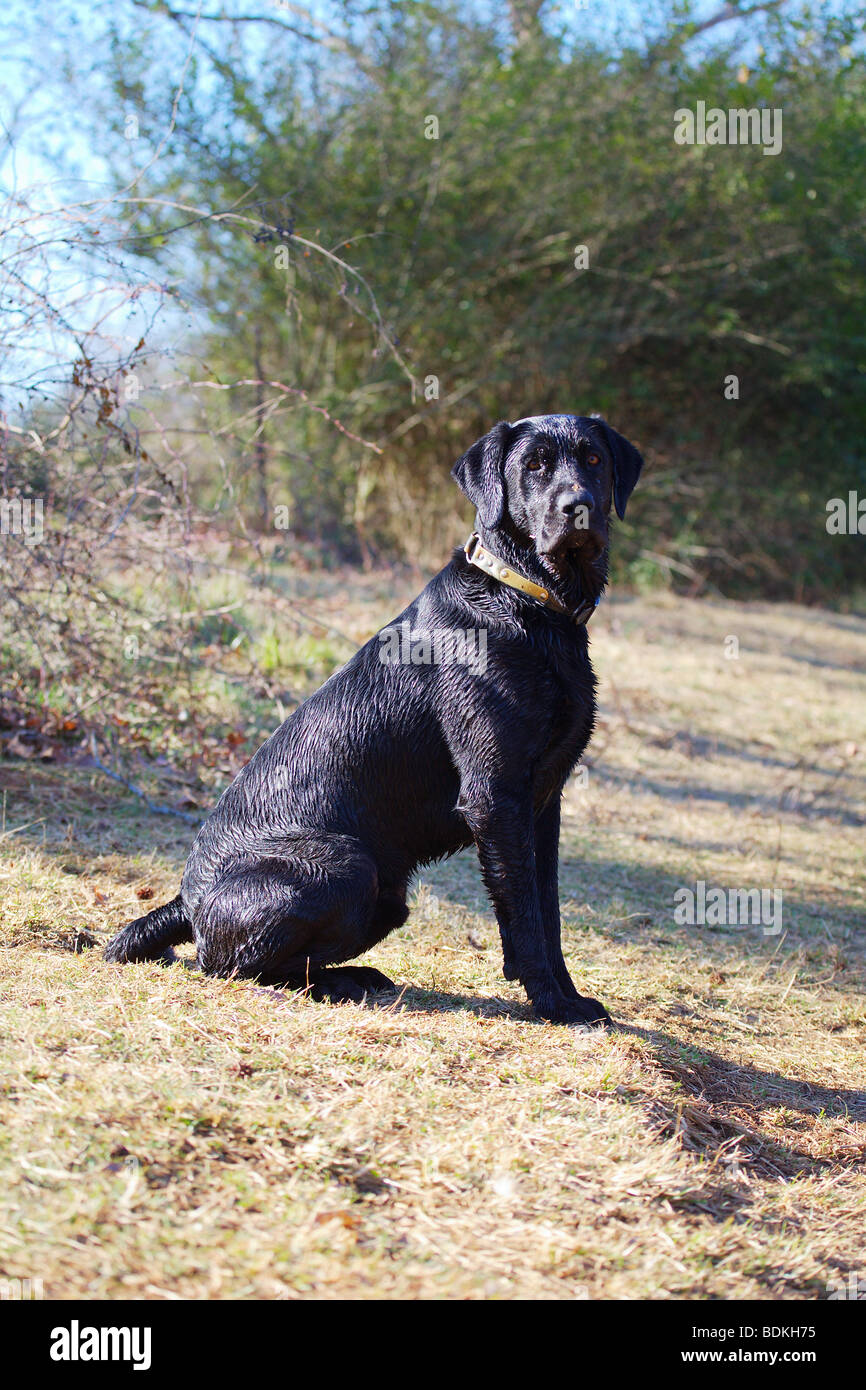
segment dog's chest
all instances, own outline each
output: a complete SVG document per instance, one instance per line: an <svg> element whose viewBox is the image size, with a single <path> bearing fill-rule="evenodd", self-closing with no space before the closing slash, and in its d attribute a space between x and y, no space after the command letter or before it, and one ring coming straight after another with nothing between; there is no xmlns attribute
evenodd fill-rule
<svg viewBox="0 0 866 1390"><path fill-rule="evenodd" d="M595 679L585 647L562 650L554 647L545 652L543 662L548 708L548 735L537 770L537 796L545 801L552 792L560 790L589 741L595 716Z"/></svg>

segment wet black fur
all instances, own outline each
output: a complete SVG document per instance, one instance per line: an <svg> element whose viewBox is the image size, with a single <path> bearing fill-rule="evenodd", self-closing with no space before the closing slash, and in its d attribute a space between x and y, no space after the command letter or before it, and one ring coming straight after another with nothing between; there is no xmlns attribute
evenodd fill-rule
<svg viewBox="0 0 866 1390"><path fill-rule="evenodd" d="M521 980L538 1016L560 1022L602 1023L609 1019L601 1004L577 994L561 954L558 891L560 793L592 733L596 699L586 629L471 566L460 549L392 625L408 620L414 630L487 628L487 672L464 665L383 665L376 636L293 713L242 769L196 837L177 898L125 927L106 949L107 960L122 962L171 957L171 946L193 938L203 972L309 988L316 998L353 999L391 983L370 967L342 967L407 920L406 892L416 868L475 843L501 934L506 978ZM546 416L496 426L458 461L452 474L478 509L477 530L488 548L572 608L601 593L607 578L608 518L612 502L620 517L642 466L635 448L596 417ZM587 508L582 525L572 525L575 498Z"/></svg>

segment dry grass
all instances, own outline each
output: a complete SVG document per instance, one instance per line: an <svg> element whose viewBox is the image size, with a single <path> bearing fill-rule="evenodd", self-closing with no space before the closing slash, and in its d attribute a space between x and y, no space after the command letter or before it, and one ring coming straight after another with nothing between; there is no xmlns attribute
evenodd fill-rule
<svg viewBox="0 0 866 1390"><path fill-rule="evenodd" d="M100 935L142 909L139 893L174 894L190 831L146 812L94 773L7 762L0 769L7 804L0 846L3 1071L1 1128L0 1267L5 1276L43 1278L47 1297L824 1298L828 1280L866 1268L864 929L863 828L866 817L866 621L795 609L669 600L611 603L594 623L593 642L604 702L587 784L567 791L561 886L567 954L580 985L605 1001L622 1027L605 1037L533 1022L520 992L502 982L496 929L470 854L423 873L410 923L369 957L407 987L396 1004L333 1008L246 984L205 980L185 968L107 967L94 952L73 953L83 931ZM723 886L780 888L784 894L784 933L675 926L672 893L698 879ZM368 631L394 611L383 585L368 600ZM739 637L739 659L725 659L725 636Z"/></svg>

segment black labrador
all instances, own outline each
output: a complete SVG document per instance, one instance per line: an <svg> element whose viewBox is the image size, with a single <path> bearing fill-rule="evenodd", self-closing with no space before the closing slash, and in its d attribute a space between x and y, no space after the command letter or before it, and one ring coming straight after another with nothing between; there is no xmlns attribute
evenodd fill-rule
<svg viewBox="0 0 866 1390"><path fill-rule="evenodd" d="M110 962L172 959L171 946L194 939L202 972L308 989L316 999L355 1000L392 983L371 967L345 966L407 920L407 888L417 867L475 844L501 934L506 979L521 981L539 1017L561 1023L604 1024L610 1019L600 1002L578 995L561 952L558 889L558 846L562 787L590 739L595 715L595 679L589 659L586 623L606 584L611 505L621 518L643 463L635 447L598 417L546 415L498 424L455 463L452 476L477 508L476 532L395 622L369 641L269 738L226 790L192 846L178 898L124 927L105 950Z"/></svg>

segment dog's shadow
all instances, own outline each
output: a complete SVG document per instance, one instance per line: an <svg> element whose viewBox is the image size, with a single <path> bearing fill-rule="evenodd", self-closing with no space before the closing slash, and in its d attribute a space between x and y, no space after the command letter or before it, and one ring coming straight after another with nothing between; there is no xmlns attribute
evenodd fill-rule
<svg viewBox="0 0 866 1390"><path fill-rule="evenodd" d="M866 1089L832 1088L801 1078L732 1061L699 1045L691 1048L675 1034L615 1021L612 1030L587 1027L569 1029L600 1041L616 1033L642 1039L650 1044L649 1066L676 1083L679 1093L675 1097L646 1093L645 1102L654 1130L662 1136L681 1135L686 1148L709 1159L720 1151L737 1149L736 1162L755 1168L762 1176L784 1182L795 1176L866 1167L866 1135L860 1140L843 1137L843 1146L825 1157L790 1140L791 1121L786 1126L787 1134L773 1133L764 1119L772 1112L795 1112L804 1119L793 1122L793 1128L810 1129L809 1120L838 1120L866 1124ZM396 1012L442 1014L464 1012L486 1020L500 1018L549 1027L531 1014L529 1006L497 995L481 997L448 991L405 987L397 995L379 994L366 997L365 1007ZM631 1092L623 1100L635 1101Z"/></svg>

